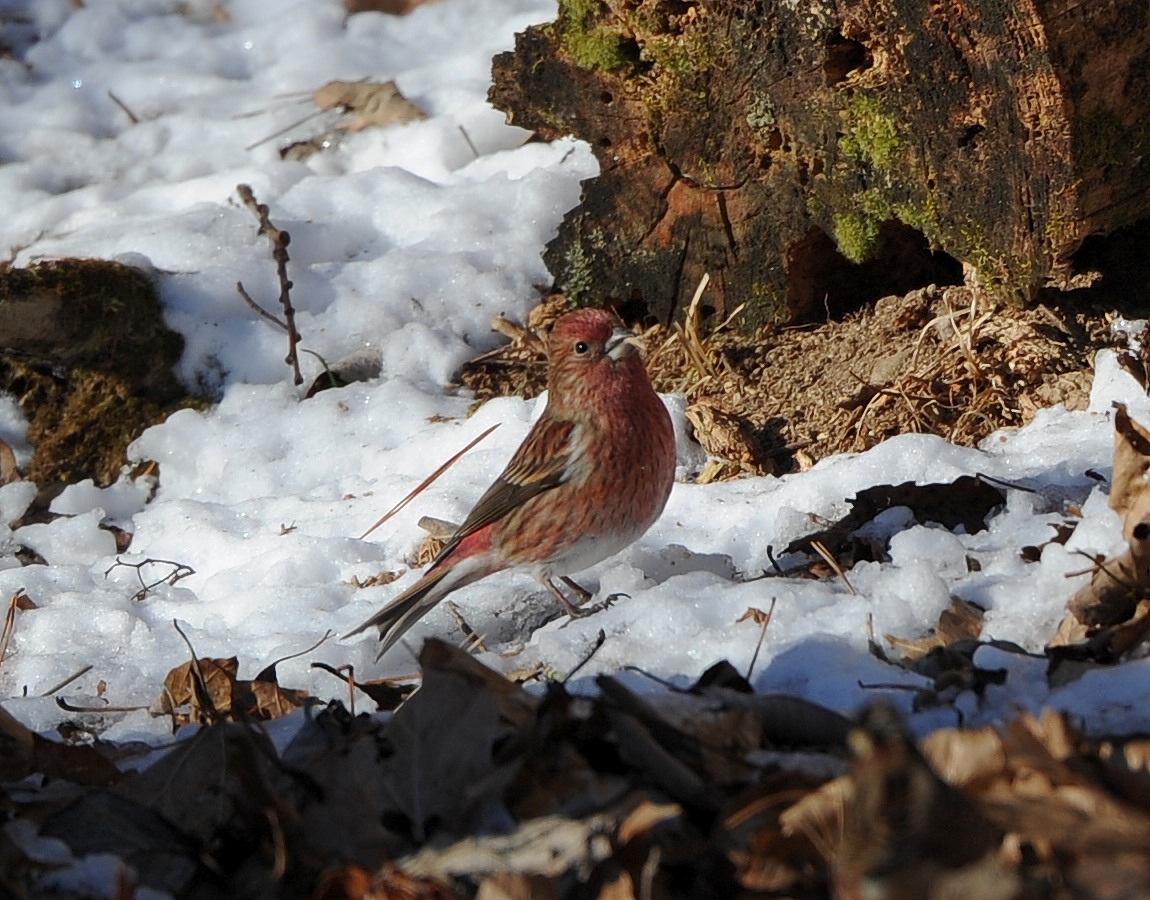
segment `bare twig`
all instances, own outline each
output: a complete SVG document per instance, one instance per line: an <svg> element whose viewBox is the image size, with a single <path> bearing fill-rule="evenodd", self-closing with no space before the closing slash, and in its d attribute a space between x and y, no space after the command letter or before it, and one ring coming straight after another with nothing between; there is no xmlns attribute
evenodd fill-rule
<svg viewBox="0 0 1150 900"><path fill-rule="evenodd" d="M579 663L566 674L561 683L566 684L575 676L575 674L587 664L605 643L605 631L601 628L597 634L594 644Z"/></svg>
<svg viewBox="0 0 1150 900"><path fill-rule="evenodd" d="M277 326L286 333L289 330L287 324L259 305L249 294L241 281L236 281L236 287L237 291L251 309L268 321Z"/></svg>
<svg viewBox="0 0 1150 900"><path fill-rule="evenodd" d="M746 681L750 682L758 656L765 638L766 632L773 615L777 598L772 596L770 607L765 613L759 609L749 610L736 621L740 622L748 618L759 623L760 627L760 632L756 647L749 664L745 677Z"/></svg>
<svg viewBox="0 0 1150 900"><path fill-rule="evenodd" d="M188 565L169 560L150 558L145 559L138 563L127 563L117 558L113 565L106 570L104 574L105 579L117 567L134 568L142 588L131 598L136 601L144 600L150 591L161 584L167 584L172 587L180 580L194 574L195 570ZM143 567L152 564L160 564L172 566L173 570L167 575L150 583L145 583L142 574Z"/></svg>
<svg viewBox="0 0 1150 900"><path fill-rule="evenodd" d="M287 327L289 349L285 361L293 370L295 385L303 384L303 377L299 368L297 346L301 337L295 325L295 311L291 304L290 289L294 286L287 274L287 265L290 259L287 248L290 243L289 233L274 226L270 219L268 206L257 201L250 186L241 183L236 189L244 205L253 211L260 223L259 233L267 236L272 243L280 289L279 300L284 312L284 317Z"/></svg>
<svg viewBox="0 0 1150 900"><path fill-rule="evenodd" d="M206 724L212 724L220 719L220 715L210 694L193 645L189 639L180 627L177 620L173 619L173 626L187 646L190 652L190 671L194 702L194 709L198 708L201 713L201 721Z"/></svg>
<svg viewBox="0 0 1150 900"><path fill-rule="evenodd" d="M0 633L0 666L4 661L11 636L14 630L15 620L15 615L19 599L24 592L20 589L14 593L10 599L5 617L2 633Z"/></svg>
<svg viewBox="0 0 1150 900"><path fill-rule="evenodd" d="M110 100L125 113L133 125L139 124L140 120L134 112L119 98L110 90L107 93Z"/></svg>
<svg viewBox="0 0 1150 900"><path fill-rule="evenodd" d="M45 691L39 696L43 697L47 697L52 695L61 690L91 670L94 667L90 664L83 667L79 670L59 683Z"/></svg>
<svg viewBox="0 0 1150 900"><path fill-rule="evenodd" d="M458 128L466 143L476 159L480 158L481 154L476 147L467 131L463 125L459 125Z"/></svg>

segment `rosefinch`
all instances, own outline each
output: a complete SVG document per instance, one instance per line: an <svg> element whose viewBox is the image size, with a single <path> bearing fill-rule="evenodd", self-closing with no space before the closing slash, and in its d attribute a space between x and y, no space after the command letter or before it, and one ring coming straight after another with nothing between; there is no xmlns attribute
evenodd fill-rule
<svg viewBox="0 0 1150 900"><path fill-rule="evenodd" d="M584 601L591 595L566 576L611 557L641 536L661 514L671 490L675 464L675 443L670 417L653 389L637 350L638 340L609 310L581 309L558 318L548 338L548 396L546 408L504 470L471 511L420 580L347 636L378 626L382 643L377 660L416 622L449 593L499 571L516 567L531 571L569 613L581 614L553 582L557 576Z"/></svg>

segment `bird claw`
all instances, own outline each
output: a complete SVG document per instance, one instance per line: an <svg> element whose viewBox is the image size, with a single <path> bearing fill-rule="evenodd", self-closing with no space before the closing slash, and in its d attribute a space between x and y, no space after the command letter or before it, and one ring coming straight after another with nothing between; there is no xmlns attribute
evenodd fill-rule
<svg viewBox="0 0 1150 900"><path fill-rule="evenodd" d="M592 605L583 607L573 606L566 610L572 619L576 619L585 618L605 610L615 604L619 599L623 598L630 599L630 595L622 592L616 592L609 595L601 601Z"/></svg>

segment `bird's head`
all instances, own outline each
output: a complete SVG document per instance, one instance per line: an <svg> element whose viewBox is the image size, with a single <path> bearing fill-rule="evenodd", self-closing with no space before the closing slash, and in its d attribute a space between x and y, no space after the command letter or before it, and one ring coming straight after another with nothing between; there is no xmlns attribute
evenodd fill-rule
<svg viewBox="0 0 1150 900"><path fill-rule="evenodd" d="M548 339L549 374L548 385L552 397L562 399L593 388L603 390L613 382L638 378L647 381L640 354L641 342L612 311L602 309L587 308L568 313L556 320Z"/></svg>

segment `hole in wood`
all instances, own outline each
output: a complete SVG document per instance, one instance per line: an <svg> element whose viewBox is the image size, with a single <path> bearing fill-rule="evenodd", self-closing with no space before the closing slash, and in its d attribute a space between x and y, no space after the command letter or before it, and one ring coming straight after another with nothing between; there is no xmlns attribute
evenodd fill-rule
<svg viewBox="0 0 1150 900"><path fill-rule="evenodd" d="M843 81L852 71L869 69L873 64L873 57L864 44L856 40L846 38L837 31L833 31L826 41L826 57L823 66L827 86L833 86Z"/></svg>
<svg viewBox="0 0 1150 900"><path fill-rule="evenodd" d="M932 251L923 233L893 219L881 225L875 250L870 258L860 264L852 263L840 253L832 239L818 227L814 227L802 238L791 245L786 254L787 286L787 302L795 321L821 321L828 317L837 318L885 296L902 294L929 285L953 285L962 283L962 267L958 260L940 251Z"/></svg>
<svg viewBox="0 0 1150 900"><path fill-rule="evenodd" d="M979 124L973 124L966 127L959 139L958 146L964 148L972 144L977 136L985 131L985 127Z"/></svg>

